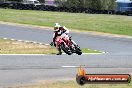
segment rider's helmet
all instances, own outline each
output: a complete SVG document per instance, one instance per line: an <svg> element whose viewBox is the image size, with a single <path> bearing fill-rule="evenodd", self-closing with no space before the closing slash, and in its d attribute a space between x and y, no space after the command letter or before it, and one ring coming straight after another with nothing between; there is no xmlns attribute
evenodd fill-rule
<svg viewBox="0 0 132 88"><path fill-rule="evenodd" d="M62 27L58 24L60 23L55 23L54 30L54 31L58 31L59 29L59 27Z"/></svg>

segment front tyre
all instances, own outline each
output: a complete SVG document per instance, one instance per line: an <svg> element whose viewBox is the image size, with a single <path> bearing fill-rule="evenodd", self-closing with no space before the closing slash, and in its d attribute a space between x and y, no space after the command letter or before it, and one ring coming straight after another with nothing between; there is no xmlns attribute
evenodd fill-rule
<svg viewBox="0 0 132 88"><path fill-rule="evenodd" d="M80 48L76 48L76 54L81 55L82 55L82 52Z"/></svg>

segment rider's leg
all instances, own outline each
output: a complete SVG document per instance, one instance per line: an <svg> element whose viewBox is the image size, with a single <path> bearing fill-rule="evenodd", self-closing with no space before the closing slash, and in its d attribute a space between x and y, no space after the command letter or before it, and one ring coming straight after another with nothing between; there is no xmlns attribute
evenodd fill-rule
<svg viewBox="0 0 132 88"><path fill-rule="evenodd" d="M65 38L69 41L69 36L65 33L64 32L61 36L62 39ZM70 52L69 48L68 51ZM68 47L68 46L67 45L67 47Z"/></svg>
<svg viewBox="0 0 132 88"><path fill-rule="evenodd" d="M67 34L65 33L64 32L61 36L61 38L62 38L66 37L69 41L69 38Z"/></svg>
<svg viewBox="0 0 132 88"><path fill-rule="evenodd" d="M62 38L66 37L69 41L69 36L65 33L64 32L61 36L61 38ZM71 38L71 42L76 46L79 46L74 42Z"/></svg>
<svg viewBox="0 0 132 88"><path fill-rule="evenodd" d="M60 46L59 47L56 43L56 47L58 52L56 55L61 55L62 54Z"/></svg>
<svg viewBox="0 0 132 88"><path fill-rule="evenodd" d="M61 49L59 46L58 49L57 47L58 53L55 55L61 55L62 54Z"/></svg>

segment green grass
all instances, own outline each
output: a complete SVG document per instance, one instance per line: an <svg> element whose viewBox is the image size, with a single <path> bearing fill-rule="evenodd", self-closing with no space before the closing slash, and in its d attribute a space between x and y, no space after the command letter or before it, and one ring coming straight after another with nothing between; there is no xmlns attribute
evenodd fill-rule
<svg viewBox="0 0 132 88"><path fill-rule="evenodd" d="M72 80L68 81L63 81L49 82L44 82L39 84L26 86L12 87L9 88L132 88L132 83L128 84L86 84L83 86L78 85L75 81L70 81Z"/></svg>
<svg viewBox="0 0 132 88"><path fill-rule="evenodd" d="M55 54L57 51L55 47L52 47L48 45L44 45L36 44L28 42L29 43L23 42L10 40L8 39L4 39L0 38L0 54ZM101 52L93 50L87 49L88 48L84 48L82 49L83 53L101 53Z"/></svg>
<svg viewBox="0 0 132 88"><path fill-rule="evenodd" d="M81 49L83 53L103 53L101 51L95 50L91 50L87 48L83 48Z"/></svg>
<svg viewBox="0 0 132 88"><path fill-rule="evenodd" d="M43 26L54 26L54 23L58 22L59 23L66 26L67 27L71 30L72 29L82 30L89 31L94 31L110 33L118 34L131 35L132 35L132 17L130 16L113 15L101 14L93 14L75 13L59 12L41 11L24 10L20 10L4 9L0 9L0 21L11 22L25 24L29 24Z"/></svg>

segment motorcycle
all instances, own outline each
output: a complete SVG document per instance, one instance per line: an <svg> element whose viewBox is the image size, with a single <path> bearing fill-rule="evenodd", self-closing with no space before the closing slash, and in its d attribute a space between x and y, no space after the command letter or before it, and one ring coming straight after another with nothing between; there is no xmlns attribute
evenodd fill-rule
<svg viewBox="0 0 132 88"><path fill-rule="evenodd" d="M79 46L74 44L72 41L72 37L68 37L70 38L68 40L67 37L64 37L63 39L69 47L69 48L72 53L77 53L75 54L81 55L82 53L82 52Z"/></svg>
<svg viewBox="0 0 132 88"><path fill-rule="evenodd" d="M79 55L83 54L82 53L82 52L79 46L74 44L73 44L71 36L69 39L67 37L61 38L61 36L58 36L55 40L57 44L66 54L70 55L74 53L78 54Z"/></svg>

